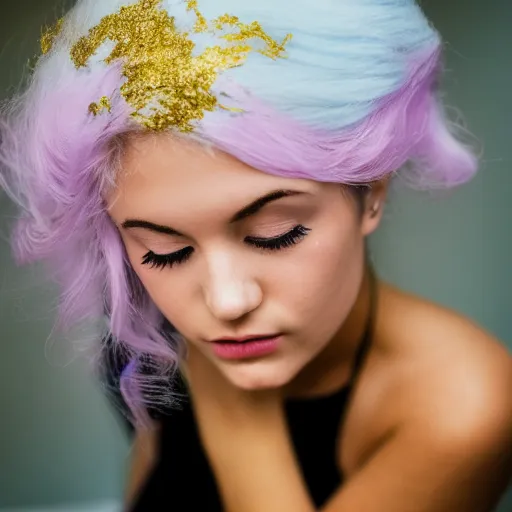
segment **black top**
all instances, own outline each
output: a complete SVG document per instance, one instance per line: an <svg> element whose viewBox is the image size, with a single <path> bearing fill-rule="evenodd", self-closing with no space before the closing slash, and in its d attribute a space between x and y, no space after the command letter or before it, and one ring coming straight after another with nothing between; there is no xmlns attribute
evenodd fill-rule
<svg viewBox="0 0 512 512"><path fill-rule="evenodd" d="M162 425L159 457L155 467L149 476L131 512L147 512L172 509L177 512L198 510L212 512L219 512L223 510L215 479L200 440L191 405L186 396L186 386L181 382L181 391L185 398L179 409L174 409L161 419ZM349 384L328 396L300 399L289 399L284 403L290 434L305 482L316 506L321 507L344 481L336 463L336 443L353 388L371 343L375 304L375 280L372 273L371 304L367 325L356 354Z"/></svg>

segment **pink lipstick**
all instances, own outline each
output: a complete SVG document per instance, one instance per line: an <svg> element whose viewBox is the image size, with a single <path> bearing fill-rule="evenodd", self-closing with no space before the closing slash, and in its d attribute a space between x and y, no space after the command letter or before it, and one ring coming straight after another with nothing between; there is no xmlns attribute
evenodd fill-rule
<svg viewBox="0 0 512 512"><path fill-rule="evenodd" d="M230 360L254 358L260 357L274 353L278 348L281 335L271 335L269 336L250 336L242 338L225 338L212 341L214 353L220 358Z"/></svg>

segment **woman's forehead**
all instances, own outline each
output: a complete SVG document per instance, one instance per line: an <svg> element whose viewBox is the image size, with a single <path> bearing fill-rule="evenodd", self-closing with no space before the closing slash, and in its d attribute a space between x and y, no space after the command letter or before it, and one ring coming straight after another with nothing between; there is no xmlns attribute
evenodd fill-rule
<svg viewBox="0 0 512 512"><path fill-rule="evenodd" d="M322 184L307 180L281 177L262 172L219 150L204 147L195 142L161 135L138 138L128 144L122 162L122 169L116 181L118 185L108 199L111 208L119 212L134 211L142 214L153 210L178 212L184 209L190 210L229 209L229 204L234 209L272 191L290 189L311 194L320 192Z"/></svg>
<svg viewBox="0 0 512 512"><path fill-rule="evenodd" d="M207 192L221 192L244 195L247 189L256 193L264 192L268 189L288 188L295 186L312 193L319 185L309 180L287 178L263 172L218 149L202 145L195 141L163 135L137 138L128 144L122 162L122 169L117 185L127 193L130 189L139 194L144 190L165 188L168 193L173 195Z"/></svg>

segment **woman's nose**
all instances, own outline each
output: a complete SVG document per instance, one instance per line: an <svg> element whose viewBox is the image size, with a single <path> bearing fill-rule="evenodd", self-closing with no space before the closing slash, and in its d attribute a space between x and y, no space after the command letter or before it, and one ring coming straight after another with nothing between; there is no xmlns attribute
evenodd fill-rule
<svg viewBox="0 0 512 512"><path fill-rule="evenodd" d="M233 321L253 311L261 304L262 298L262 291L256 280L245 269L236 267L232 261L225 260L221 261L218 259L211 265L207 284L205 287L205 300L208 307L214 316L218 319L224 321Z"/></svg>

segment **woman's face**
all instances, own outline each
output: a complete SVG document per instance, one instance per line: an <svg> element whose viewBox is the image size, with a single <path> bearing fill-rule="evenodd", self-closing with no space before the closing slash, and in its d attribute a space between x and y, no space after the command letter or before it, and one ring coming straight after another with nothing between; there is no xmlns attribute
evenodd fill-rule
<svg viewBox="0 0 512 512"><path fill-rule="evenodd" d="M245 389L261 389L286 385L335 337L357 298L364 267L364 238L379 222L368 214L361 215L353 197L342 190L340 185L273 176L256 170L221 152L209 152L193 143L165 136L150 136L131 141L124 158L116 189L108 198L111 216L120 231L132 266L158 308L183 336L209 358L233 384ZM271 341L246 343L215 343L211 340L248 336L279 336Z"/></svg>

